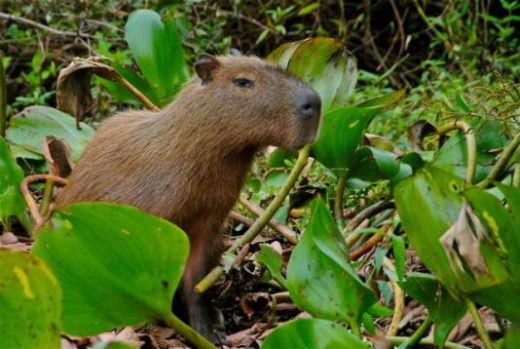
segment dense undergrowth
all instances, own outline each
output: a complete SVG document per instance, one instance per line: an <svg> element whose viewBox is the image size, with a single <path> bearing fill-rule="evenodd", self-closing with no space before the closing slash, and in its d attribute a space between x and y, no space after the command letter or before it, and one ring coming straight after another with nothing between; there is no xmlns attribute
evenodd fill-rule
<svg viewBox="0 0 520 349"><path fill-rule="evenodd" d="M221 280L211 291L223 316L230 346L299 347L367 347L370 340L379 347L411 347L420 343L451 347L517 348L519 344L520 282L516 266L520 256L520 172L519 168L520 68L519 1L301 1L92 1L76 2L7 0L0 4L0 57L5 73L5 100L0 99L1 132L0 149L0 218L4 228L0 248L28 250L33 244L33 228L42 224L38 217L48 212L55 180L33 177L24 187L38 199L26 205L18 188L24 177L54 171L46 149L54 149L46 135L67 140L73 165L101 119L126 107L154 109L170 102L191 73L191 65L201 53L226 54L232 48L271 59L313 84L325 102L319 142L297 154L276 150L261 154L248 178L228 232L234 245L224 256L223 265L197 286L203 291ZM0 324L0 336L11 344L56 347L60 332L88 337L115 328L159 319L199 346L210 346L188 330L170 311L171 296L181 274L187 248L183 233L173 225L129 208L102 204L76 204L68 211L60 211L40 230L31 254L0 253L0 273L9 286L0 286L0 295L14 304L2 308ZM123 341L139 341L147 347L179 346L171 332L158 333L158 328L136 327ZM26 335L23 323L40 311L44 313ZM121 249L121 229L138 237ZM136 262L126 276L118 272L126 258ZM259 207L275 218L267 232L256 235L270 219ZM94 336L84 342L68 340L81 347L97 341ZM103 302L107 292L115 298L114 305ZM94 296L80 292L87 281ZM168 287L156 289L159 280L170 280ZM121 81L130 82L134 89L122 88ZM320 39L289 44L312 36ZM151 276L142 265L158 271ZM87 314L76 317L78 306ZM284 323L296 317L311 318ZM91 235L90 229L107 233ZM172 59L161 62L160 54ZM136 283L135 274L145 278ZM119 252L107 258L111 249ZM163 247L177 245L176 251Z"/></svg>

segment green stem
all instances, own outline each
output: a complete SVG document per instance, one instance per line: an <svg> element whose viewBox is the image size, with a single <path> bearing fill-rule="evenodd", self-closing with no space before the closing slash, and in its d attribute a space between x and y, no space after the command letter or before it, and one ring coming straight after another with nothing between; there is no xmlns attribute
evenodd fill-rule
<svg viewBox="0 0 520 349"><path fill-rule="evenodd" d="M515 169L513 175L512 183L513 187L520 188L520 163L518 164L517 164Z"/></svg>
<svg viewBox="0 0 520 349"><path fill-rule="evenodd" d="M204 337L193 329L188 325L181 320L172 313L162 319L167 323L169 327L173 328L182 336L188 341L193 344L199 348L208 349L216 349L217 347L210 342Z"/></svg>
<svg viewBox="0 0 520 349"><path fill-rule="evenodd" d="M242 246L247 243L252 241L262 230L283 203L290 190L293 186L307 162L310 150L310 145L306 145L302 150L300 150L298 158L292 170L283 186L268 206L265 211L243 235L233 243L233 245L225 252L229 254L233 253ZM221 277L224 273L223 267L220 266L216 267L197 284L195 288L196 292L203 293Z"/></svg>
<svg viewBox="0 0 520 349"><path fill-rule="evenodd" d="M343 210L343 200L344 192L345 188L346 178L345 176L339 176L337 184L335 194L334 206L334 210L336 221L341 231L342 230L343 230L344 225Z"/></svg>
<svg viewBox="0 0 520 349"><path fill-rule="evenodd" d="M477 156L477 152L476 139L472 129L469 125L461 121L455 121L442 126L438 130L438 134L443 135L452 130L459 129L464 133L466 139L467 147L467 154L468 152L467 162L466 181L468 185L471 185L476 171Z"/></svg>
<svg viewBox="0 0 520 349"><path fill-rule="evenodd" d="M384 337L389 340L394 346L400 345L408 341L410 337L392 336L391 336ZM470 349L469 347L455 343L451 342L445 342L443 348L448 349ZM429 347L431 346L435 346L434 340L430 339L423 339L417 344L421 345L425 345Z"/></svg>
<svg viewBox="0 0 520 349"><path fill-rule="evenodd" d="M488 187L491 182L496 179L499 174L504 170L508 163L511 158L520 144L520 134L519 132L507 146L503 151L498 160L495 164L488 176L481 182L478 185L479 187L484 189Z"/></svg>
<svg viewBox="0 0 520 349"><path fill-rule="evenodd" d="M412 348L420 342L426 335L428 330L432 324L433 322L431 315L428 315L428 316L425 320L413 334L404 342L399 346L399 349L405 349Z"/></svg>
<svg viewBox="0 0 520 349"><path fill-rule="evenodd" d="M468 297L465 300L470 313L472 316L476 330L486 349L492 349L493 345L488 333L485 328L475 305Z"/></svg>
<svg viewBox="0 0 520 349"><path fill-rule="evenodd" d="M54 186L54 182L52 180L48 179L47 179L45 183L44 189L43 196L40 206L40 213L43 218L46 215L49 210L51 200Z"/></svg>
<svg viewBox="0 0 520 349"><path fill-rule="evenodd" d="M0 55L0 137L5 137L6 124L7 120L7 102L6 81L6 77L3 65L2 57Z"/></svg>

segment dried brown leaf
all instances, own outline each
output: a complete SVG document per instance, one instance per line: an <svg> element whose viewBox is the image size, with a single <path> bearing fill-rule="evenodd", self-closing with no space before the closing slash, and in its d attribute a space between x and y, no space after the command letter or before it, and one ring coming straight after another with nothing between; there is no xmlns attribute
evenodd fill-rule
<svg viewBox="0 0 520 349"><path fill-rule="evenodd" d="M64 140L60 140L55 138L51 136L46 136L43 147L43 153L48 165L49 171L50 174L64 178L68 177L72 170L72 163L70 155L71 149L69 145Z"/></svg>
<svg viewBox="0 0 520 349"><path fill-rule="evenodd" d="M440 239L449 260L452 268L455 272L460 271L464 271L464 263L477 276L487 272L488 270L486 263L480 251L480 242L485 236L485 232L482 224L468 203L464 201L457 220L446 232Z"/></svg>
<svg viewBox="0 0 520 349"><path fill-rule="evenodd" d="M420 151L423 149L422 144L424 138L429 135L437 132L437 128L433 124L428 121L424 120L419 120L408 128L407 131L410 146L413 151Z"/></svg>

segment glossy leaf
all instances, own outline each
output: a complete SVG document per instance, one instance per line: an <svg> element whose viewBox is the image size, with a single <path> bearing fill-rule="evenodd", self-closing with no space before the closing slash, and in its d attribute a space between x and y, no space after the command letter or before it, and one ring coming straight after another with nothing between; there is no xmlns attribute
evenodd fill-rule
<svg viewBox="0 0 520 349"><path fill-rule="evenodd" d="M371 147L364 146L358 149L354 152L352 161L348 175L357 178L367 181L375 181L381 179L387 179L396 175L399 170L399 163L397 162L395 154L391 152Z"/></svg>
<svg viewBox="0 0 520 349"><path fill-rule="evenodd" d="M430 274L416 273L408 273L405 279L400 284L404 291L425 306L435 322L434 335L435 344L439 347L443 347L448 335L466 313L467 309L463 300L458 300L452 297L446 289Z"/></svg>
<svg viewBox="0 0 520 349"><path fill-rule="evenodd" d="M181 44L181 40L176 28L173 20L169 20L162 21L160 17L156 12L145 9L132 12L125 26L125 38L136 62L144 76L148 81L157 94L157 100L153 100L160 106L163 106L171 101L173 97L179 90L181 86L188 78L187 71ZM155 96L148 96L152 98Z"/></svg>
<svg viewBox="0 0 520 349"><path fill-rule="evenodd" d="M170 312L174 292L183 272L188 253L188 239L182 230L169 222L141 211L135 208L106 203L77 203L55 212L51 220L40 230L32 252L45 260L56 276L63 288L63 326L66 333L82 336L89 336L115 328L165 318Z"/></svg>
<svg viewBox="0 0 520 349"><path fill-rule="evenodd" d="M10 143L22 148L36 155L39 159L43 159L43 142L47 136L52 136L57 139L65 140L71 147L71 154L72 160L76 162L79 158L84 148L94 135L95 133L94 129L84 123L80 123L81 131L76 128L76 120L71 116L51 107L37 106L32 106L25 109L21 112L10 119L9 127L7 130L6 138ZM13 154L18 157L19 154Z"/></svg>
<svg viewBox="0 0 520 349"><path fill-rule="evenodd" d="M351 164L353 153L362 141L363 134L366 128L378 110L373 108L345 107L328 112L322 116L322 121L318 141L312 146L312 151L316 159L333 171L338 175L344 175Z"/></svg>
<svg viewBox="0 0 520 349"><path fill-rule="evenodd" d="M319 37L286 44L279 47L268 56L267 59L277 63L281 66L288 69L288 71L309 83L320 95L322 102L322 112L324 113L334 108L344 106L352 93L357 80L357 63L354 57L350 56L340 40L331 38Z"/></svg>
<svg viewBox="0 0 520 349"><path fill-rule="evenodd" d="M319 318L351 322L359 322L363 313L377 300L373 291L360 280L355 271L348 262L347 248L334 220L319 197L312 205L312 214L306 230L302 238L293 251L287 269L288 290L292 299L298 306Z"/></svg>
<svg viewBox="0 0 520 349"><path fill-rule="evenodd" d="M11 155L4 139L0 137L0 223L12 216L17 216L23 214L25 207L25 202L21 193L20 184L24 177L23 172Z"/></svg>
<svg viewBox="0 0 520 349"><path fill-rule="evenodd" d="M60 348L60 332L61 326L60 322L62 303L62 298L60 286L52 273L41 259L21 252L0 251L0 347L5 348Z"/></svg>
<svg viewBox="0 0 520 349"><path fill-rule="evenodd" d="M277 328L266 338L261 347L263 349L276 349L281 348L304 349L311 348L315 349L336 348L363 349L368 349L369 345L348 332L345 328L333 322L319 319L297 319Z"/></svg>

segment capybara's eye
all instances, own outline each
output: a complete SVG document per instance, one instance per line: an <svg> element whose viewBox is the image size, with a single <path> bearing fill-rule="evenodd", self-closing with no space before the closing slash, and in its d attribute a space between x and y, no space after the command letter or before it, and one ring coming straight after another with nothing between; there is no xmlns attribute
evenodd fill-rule
<svg viewBox="0 0 520 349"><path fill-rule="evenodd" d="M253 88L255 85L254 81L244 78L238 78L233 81L236 86L243 88Z"/></svg>

